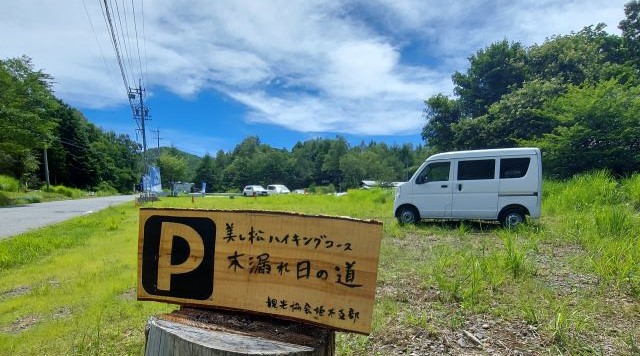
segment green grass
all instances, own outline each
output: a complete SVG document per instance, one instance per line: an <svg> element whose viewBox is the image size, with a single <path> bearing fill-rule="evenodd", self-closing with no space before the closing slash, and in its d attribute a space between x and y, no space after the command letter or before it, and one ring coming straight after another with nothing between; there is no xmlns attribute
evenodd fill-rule
<svg viewBox="0 0 640 356"><path fill-rule="evenodd" d="M137 354L141 353L145 320L149 315L170 310L169 306L158 303L143 303L135 301L137 214L133 205L113 208L28 234L24 234L2 242L2 263L0 267L0 292L0 317L0 354ZM112 225L103 226L102 221L119 222L115 230ZM20 322L29 326L20 330ZM12 291L18 295L7 297Z"/></svg>
<svg viewBox="0 0 640 356"><path fill-rule="evenodd" d="M543 354L637 353L640 334L640 229L637 192L638 176L619 181L601 171L562 182L544 182L543 218L514 230L505 230L494 224L470 222L458 223L429 222L401 227L392 216L393 192L384 190L350 191L346 196L324 195L288 195L254 198L168 197L145 206L214 209L252 209L373 218L385 222L379 265L377 297L370 336L339 333L336 346L338 355L377 355L421 353L426 339L433 344L455 339L477 319L497 320L505 328L491 327L493 347L503 354L519 347L517 343L511 344L514 334L532 326L539 337L524 347ZM172 305L135 301L137 237L137 209L130 203L0 242L0 354L141 354L144 343L144 326L148 316L174 309ZM507 345L502 350L495 339Z"/></svg>

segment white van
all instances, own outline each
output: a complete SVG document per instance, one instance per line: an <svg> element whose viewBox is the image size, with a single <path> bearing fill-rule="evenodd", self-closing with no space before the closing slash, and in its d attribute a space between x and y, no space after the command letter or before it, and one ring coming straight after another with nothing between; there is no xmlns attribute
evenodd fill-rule
<svg viewBox="0 0 640 356"><path fill-rule="evenodd" d="M526 216L539 219L541 208L542 182L542 172L541 153L538 148L508 148L440 153L429 157L420 167L408 182L401 184L397 189L394 202L394 213L401 224L417 222L421 219L490 220L497 220L505 226L513 227L523 222Z"/></svg>

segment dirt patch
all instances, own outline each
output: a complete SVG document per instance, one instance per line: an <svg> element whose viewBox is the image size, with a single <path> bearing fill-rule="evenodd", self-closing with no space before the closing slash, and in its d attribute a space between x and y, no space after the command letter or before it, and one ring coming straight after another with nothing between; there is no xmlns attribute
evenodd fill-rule
<svg viewBox="0 0 640 356"><path fill-rule="evenodd" d="M66 318L71 316L72 315L72 311L70 307L66 306L64 306L55 310L53 314L53 318L56 319Z"/></svg>
<svg viewBox="0 0 640 356"><path fill-rule="evenodd" d="M0 293L0 299L7 299L25 295L31 292L32 288L28 286L20 286L13 289Z"/></svg>
<svg viewBox="0 0 640 356"><path fill-rule="evenodd" d="M577 245L563 245L559 246L553 245L543 245L540 249L541 253L535 256L536 273L540 280L548 287L555 292L556 295L564 297L595 291L599 285L599 280L594 276L573 271L570 265L570 260L575 258L583 253L583 249Z"/></svg>
<svg viewBox="0 0 640 356"><path fill-rule="evenodd" d="M121 300L130 301L136 300L137 295L136 290L135 288L131 288L120 294L119 297Z"/></svg>
<svg viewBox="0 0 640 356"><path fill-rule="evenodd" d="M443 354L454 355L536 355L545 353L545 341L537 332L536 328L519 321L507 321L482 315L474 315L468 317L463 323L461 327L455 330L445 327L433 328L411 327L393 323L375 334L371 335L369 347L363 355L375 354L394 355L439 355Z"/></svg>
<svg viewBox="0 0 640 356"><path fill-rule="evenodd" d="M41 316L37 315L26 315L16 320L2 330L3 333L16 334L24 331L32 327L41 321Z"/></svg>

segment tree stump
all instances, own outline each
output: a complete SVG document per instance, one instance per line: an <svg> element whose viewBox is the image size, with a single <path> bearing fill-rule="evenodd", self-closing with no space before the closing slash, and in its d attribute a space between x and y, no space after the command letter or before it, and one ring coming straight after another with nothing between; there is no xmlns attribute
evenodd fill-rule
<svg viewBox="0 0 640 356"><path fill-rule="evenodd" d="M180 310L150 318L147 324L146 331L147 338L145 348L145 356L158 355L200 355L213 356L218 355L227 356L242 355L333 356L335 352L335 332L328 329L270 317L253 315L237 312L184 308Z"/></svg>

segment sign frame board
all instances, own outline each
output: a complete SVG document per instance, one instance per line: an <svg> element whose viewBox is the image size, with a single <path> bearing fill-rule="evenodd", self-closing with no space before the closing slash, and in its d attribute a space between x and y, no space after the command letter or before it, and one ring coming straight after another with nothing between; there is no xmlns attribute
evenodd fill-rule
<svg viewBox="0 0 640 356"><path fill-rule="evenodd" d="M370 333L374 305L380 247L382 236L382 223L378 221L271 211L233 210L211 210L168 208L140 208L139 216L137 299L168 302L183 305L239 310L306 322L338 330L366 334Z"/></svg>

